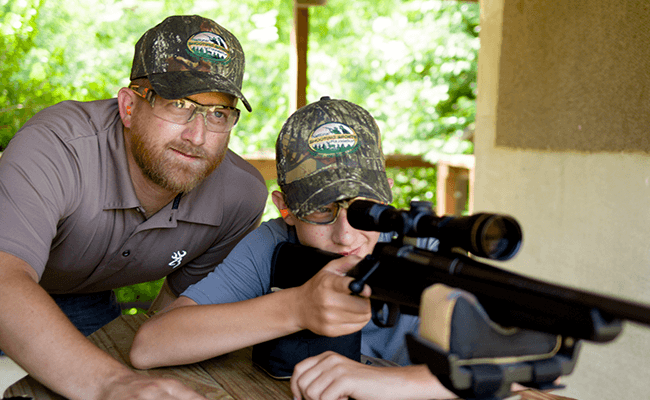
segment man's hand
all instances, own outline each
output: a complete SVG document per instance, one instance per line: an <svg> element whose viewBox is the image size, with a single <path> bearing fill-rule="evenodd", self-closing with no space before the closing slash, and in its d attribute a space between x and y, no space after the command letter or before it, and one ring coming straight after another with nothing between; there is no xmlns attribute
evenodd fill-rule
<svg viewBox="0 0 650 400"><path fill-rule="evenodd" d="M170 400L174 399L185 400L206 400L206 398L196 393L176 379L153 377L140 374L133 372L133 373L123 376L113 382L101 395L101 400L122 400L126 399L139 400Z"/></svg>
<svg viewBox="0 0 650 400"><path fill-rule="evenodd" d="M338 400L350 397L359 400L401 400L406 398L411 399L453 399L458 397L445 388L428 370L427 366L389 367L382 367L370 366L359 363L333 352L325 352L320 355L309 358L296 365L290 382L293 395L296 399L317 400Z"/></svg>
<svg viewBox="0 0 650 400"><path fill-rule="evenodd" d="M333 337L349 334L360 330L368 323L371 317L371 309L369 297L372 290L366 285L359 296L352 295L348 287L354 279L344 275L362 259L356 256L348 256L331 261L306 283L298 288L299 292L298 315L300 323L300 327L321 335Z"/></svg>

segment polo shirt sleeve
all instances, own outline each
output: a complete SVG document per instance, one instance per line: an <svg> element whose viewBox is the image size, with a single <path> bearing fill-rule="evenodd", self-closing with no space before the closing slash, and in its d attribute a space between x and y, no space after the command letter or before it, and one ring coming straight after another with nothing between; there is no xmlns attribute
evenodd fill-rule
<svg viewBox="0 0 650 400"><path fill-rule="evenodd" d="M241 301L261 296L268 293L270 289L271 262L273 253L277 244L287 240L286 226L280 218L266 222L239 242L228 256L215 269L199 282L190 286L182 295L190 298L199 304L220 304Z"/></svg>
<svg viewBox="0 0 650 400"><path fill-rule="evenodd" d="M51 127L41 123L27 123L13 138L0 158L0 250L11 254L27 262L42 277L59 221L66 217L74 208L78 199L79 174L74 152L56 136Z"/></svg>

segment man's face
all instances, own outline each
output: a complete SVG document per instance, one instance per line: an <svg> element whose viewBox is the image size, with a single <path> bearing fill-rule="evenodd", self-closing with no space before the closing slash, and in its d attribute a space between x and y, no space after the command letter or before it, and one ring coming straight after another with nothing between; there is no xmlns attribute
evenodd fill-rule
<svg viewBox="0 0 650 400"><path fill-rule="evenodd" d="M198 115L185 125L169 122L154 115L151 105L145 99L139 99L133 111L133 120L127 140L133 158L145 177L157 185L174 193L190 191L212 172L220 164L227 150L230 133L219 133L207 131L203 115ZM191 100L204 105L218 105L235 106L237 101L233 96L221 93L203 93L187 97ZM156 96L156 101L164 100Z"/></svg>
<svg viewBox="0 0 650 400"><path fill-rule="evenodd" d="M297 236L301 244L317 248L323 250L344 255L354 254L363 257L371 253L379 238L380 233L358 230L352 227L347 220L347 209L341 209L335 223L328 225L315 225L300 220L294 216L291 220L296 229Z"/></svg>

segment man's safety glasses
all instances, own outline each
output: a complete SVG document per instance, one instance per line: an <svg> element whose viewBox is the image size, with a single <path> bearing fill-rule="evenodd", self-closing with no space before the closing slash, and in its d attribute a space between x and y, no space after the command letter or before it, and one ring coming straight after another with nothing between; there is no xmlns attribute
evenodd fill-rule
<svg viewBox="0 0 650 400"><path fill-rule="evenodd" d="M203 115L207 130L218 133L226 133L230 132L237 122L240 114L240 110L234 107L222 105L214 105L208 106L200 104L186 98L174 100L168 100L156 95L153 89L134 85L128 87L141 97L149 102L153 109L154 115L166 121L181 125L185 125L194 119L198 113Z"/></svg>

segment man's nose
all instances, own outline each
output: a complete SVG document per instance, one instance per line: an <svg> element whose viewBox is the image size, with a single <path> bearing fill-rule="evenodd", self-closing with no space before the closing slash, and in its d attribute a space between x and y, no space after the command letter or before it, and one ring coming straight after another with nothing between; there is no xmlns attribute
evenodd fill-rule
<svg viewBox="0 0 650 400"><path fill-rule="evenodd" d="M191 142L195 146L199 146L203 145L206 141L207 128L206 124L205 115L197 113L186 125L186 129L184 130L182 135L182 139Z"/></svg>

